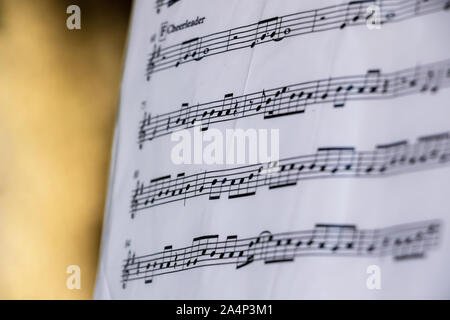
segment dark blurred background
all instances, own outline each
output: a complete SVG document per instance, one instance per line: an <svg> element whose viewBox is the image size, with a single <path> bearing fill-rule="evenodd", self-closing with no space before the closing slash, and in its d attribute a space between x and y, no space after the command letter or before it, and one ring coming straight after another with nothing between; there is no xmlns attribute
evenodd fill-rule
<svg viewBox="0 0 450 320"><path fill-rule="evenodd" d="M93 296L98 259L112 141L131 6L131 0L0 0L0 253L0 298L7 299L27 298L32 299L87 299ZM66 26L66 7L76 3L81 9L81 30L68 30ZM66 270L69 265L78 265L81 269L81 290L69 290L66 286Z"/></svg>

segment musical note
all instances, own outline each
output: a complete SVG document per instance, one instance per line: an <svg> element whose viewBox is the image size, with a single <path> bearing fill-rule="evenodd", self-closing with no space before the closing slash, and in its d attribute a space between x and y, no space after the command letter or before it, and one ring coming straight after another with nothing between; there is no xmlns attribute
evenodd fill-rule
<svg viewBox="0 0 450 320"><path fill-rule="evenodd" d="M144 276L144 280L145 284L152 283L153 279L154 270L155 270L157 263L155 260L153 264L152 264L149 262L148 261L145 265Z"/></svg>
<svg viewBox="0 0 450 320"><path fill-rule="evenodd" d="M183 42L181 44L178 51L178 57L174 66L177 67L181 65L190 61L200 61L204 56L208 54L210 48L202 46L202 38L197 37Z"/></svg>
<svg viewBox="0 0 450 320"><path fill-rule="evenodd" d="M403 164L406 158L406 153L408 150L407 145L408 147L407 140L396 142L388 144L381 145L377 145L376 148L381 151L382 157L381 163L379 168L379 172L381 173L385 172L388 168L392 168L398 164Z"/></svg>
<svg viewBox="0 0 450 320"><path fill-rule="evenodd" d="M180 1L181 0L156 0L156 4L155 6L156 12L158 15L161 11L161 8L165 6L168 8L169 8L173 5Z"/></svg>
<svg viewBox="0 0 450 320"><path fill-rule="evenodd" d="M205 172L183 176L186 187L183 194L179 193L171 194L166 191L167 185L171 185L170 175L151 180L149 185L141 185L132 191L131 214L156 206L201 196L208 195L210 200L220 199L221 194L226 192L229 199L255 196L258 189L266 185L271 190L286 187L296 186L299 181L332 177L353 177L382 176L386 173L393 174L399 174L411 171L432 168L436 166L443 166L450 163L450 136L447 132L419 138L416 143L410 144L403 141L389 144L378 145L374 150L358 151L353 147L326 147L318 148L317 152L313 154L293 157L273 162L261 163L239 167Z"/></svg>
<svg viewBox="0 0 450 320"><path fill-rule="evenodd" d="M283 17L274 17L259 21L256 25L254 40L251 42L250 47L253 48L257 45L269 41L280 41L290 33L290 28L283 24Z"/></svg>
<svg viewBox="0 0 450 320"><path fill-rule="evenodd" d="M441 221L433 220L391 225L435 216L446 220L441 206L450 157L450 132L439 132L446 119L445 97L450 86L450 58L441 49L445 23L450 7L450 0L347 0L334 4L299 4L260 6L248 3L235 6L204 4L202 8L175 0L140 1L135 8L123 81L118 126L115 136L110 188L106 211L113 223L107 223L104 240L96 294L100 298L116 297L159 298L169 295L180 297L184 292L169 290L173 284L181 281L189 291L199 297L215 298L236 293L235 283L251 275L253 284L260 279L262 286L242 289L240 296L272 297L295 295L302 298L323 293L327 296L337 295L341 281L332 281L329 292L318 286L304 293L296 287L300 284L312 288L307 277L322 271L318 266L335 263L341 279L351 274L353 267L363 261L365 267L387 261L393 271L402 272L410 267L434 265L444 253L440 244L444 227ZM246 133L247 152L227 157L226 165L211 160L224 145L211 140L221 128L254 127L259 124L271 128L286 128L284 156L267 157L266 130L258 131L264 138L254 145L254 131ZM195 132L193 160L175 168L167 157L169 135L182 136L186 131ZM363 281L345 289L347 296L368 292L359 290L377 277L362 269ZM392 296L404 294L413 297L418 293L404 291L403 278L387 293ZM396 55L376 54L375 50L393 39L392 50L401 49ZM383 138L375 144L368 125L377 127L382 122ZM234 136L233 146L244 147L243 139ZM395 58L403 57L409 53L402 66L395 66ZM408 140L398 139L398 134L407 127ZM428 288L422 285L424 294L433 294L433 280ZM277 274L280 280L274 291L271 277ZM204 141L214 142L199 151L202 134ZM186 145L180 144L171 154L180 157L175 151L186 150ZM428 279L424 273L417 276L423 285ZM268 160L255 160L258 146L260 157ZM206 19L208 24L191 28ZM158 287L145 289L144 284ZM117 292L121 285L127 291Z"/></svg>
<svg viewBox="0 0 450 320"><path fill-rule="evenodd" d="M363 0L361 1L352 1L342 4L265 19L252 24L214 33L182 42L168 47L155 49L151 55L151 63L147 64L146 74L149 81L151 74L172 68L194 61L199 61L203 58L236 50L248 48L253 49L259 45L270 42L278 42L286 38L335 29L344 29L356 26L365 25L370 16L363 16L369 6L375 4L379 5L386 13L380 20L380 24L385 24L412 18L422 15L442 11L448 11L449 1L443 6L442 1L434 0L423 1L418 7L413 1L400 1L394 3L388 0Z"/></svg>
<svg viewBox="0 0 450 320"><path fill-rule="evenodd" d="M367 11L363 9L363 5L368 3L372 4L376 1L370 0L362 0L360 1L352 1L348 3L345 12L345 17L341 25L340 24L340 29L344 29L345 27L350 26L353 24L357 24L361 17L362 13Z"/></svg>
<svg viewBox="0 0 450 320"><path fill-rule="evenodd" d="M258 179L258 174L252 172L246 176L246 172L245 174L230 180L232 181L229 185L228 195L228 199L231 199L243 197L252 196L256 194L257 183Z"/></svg>
<svg viewBox="0 0 450 320"><path fill-rule="evenodd" d="M129 252L128 256L124 261L121 279L124 290L128 282L143 279L146 284L151 283L155 277L188 270L200 267L210 267L229 264L234 264L237 270L262 260L266 264L293 262L301 256L321 255L346 257L347 256L369 256L373 257L392 256L396 261L414 258L423 258L427 252L437 247L441 236L441 222L437 220L431 220L392 226L381 229L358 229L356 225L342 224L316 224L314 229L273 234L265 230L255 237L240 239L235 235L228 236L225 241L219 241L219 235L207 235L194 238L191 246L178 249L174 249L172 245L166 246L162 252L137 256ZM145 271L144 276L140 271L143 267Z"/></svg>
<svg viewBox="0 0 450 320"><path fill-rule="evenodd" d="M228 93L220 100L216 101L196 104L191 106L186 102L181 105L181 109L153 117L144 112L144 118L139 123L138 144L140 148L146 142L179 130L195 127L200 123L196 120L201 120L201 130L206 131L212 124L261 115L267 120L278 117L287 116L304 113L309 105L330 103L336 108L343 108L348 101L389 99L406 95L429 92L433 93L450 86L450 60L405 69L390 73L382 73L380 69L372 69L360 75L337 77L294 84L272 89L265 89L261 91L238 96Z"/></svg>

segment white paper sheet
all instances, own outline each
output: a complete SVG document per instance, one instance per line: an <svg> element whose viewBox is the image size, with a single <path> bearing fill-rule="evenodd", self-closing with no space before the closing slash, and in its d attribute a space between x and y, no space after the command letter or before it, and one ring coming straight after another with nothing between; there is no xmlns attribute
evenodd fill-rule
<svg viewBox="0 0 450 320"><path fill-rule="evenodd" d="M387 0L382 1L280 0L193 0L165 1L137 0L134 6L116 130L100 262L95 297L99 299L248 299L357 298L361 299L396 298L450 298L449 262L450 191L450 41L450 2L442 0L415 1ZM233 163L206 163L210 158L197 157L211 142L203 141L203 148L193 145L199 135L226 134L227 129L251 130L260 139L272 129L279 129L279 162ZM191 137L191 164L176 164L172 155L178 143L172 136L183 131ZM224 158L231 151L224 138Z"/></svg>

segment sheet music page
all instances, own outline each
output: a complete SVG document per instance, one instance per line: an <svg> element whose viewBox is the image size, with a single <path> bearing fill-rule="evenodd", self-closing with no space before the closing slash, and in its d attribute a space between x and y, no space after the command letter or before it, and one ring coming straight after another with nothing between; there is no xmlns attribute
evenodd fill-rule
<svg viewBox="0 0 450 320"><path fill-rule="evenodd" d="M450 232L450 41L450 0L365 0L361 1L297 0L138 0L134 3L114 144L95 297L99 299L340 299L449 298Z"/></svg>

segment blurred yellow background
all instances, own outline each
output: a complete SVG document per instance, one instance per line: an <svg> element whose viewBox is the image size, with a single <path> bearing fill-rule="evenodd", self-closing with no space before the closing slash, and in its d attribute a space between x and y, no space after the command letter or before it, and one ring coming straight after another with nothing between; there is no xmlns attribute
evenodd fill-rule
<svg viewBox="0 0 450 320"><path fill-rule="evenodd" d="M0 0L0 253L0 299L92 299L96 275L111 148L131 1L127 0L71 0ZM66 7L76 3L81 9L81 30L67 30L66 25ZM81 290L69 290L66 286L66 267L77 264L81 269Z"/></svg>

